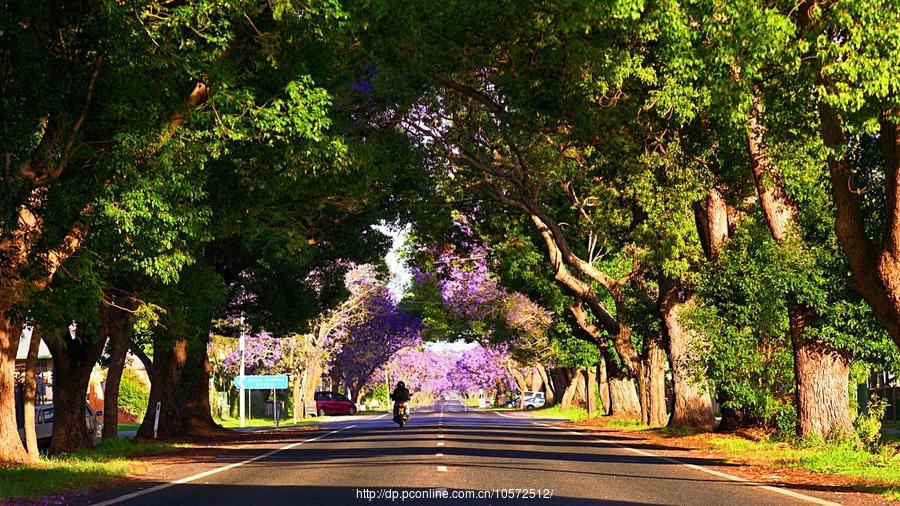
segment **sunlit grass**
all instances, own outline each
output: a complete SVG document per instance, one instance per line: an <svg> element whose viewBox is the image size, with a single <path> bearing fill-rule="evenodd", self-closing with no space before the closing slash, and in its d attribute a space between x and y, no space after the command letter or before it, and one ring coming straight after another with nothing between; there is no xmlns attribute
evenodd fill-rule
<svg viewBox="0 0 900 506"><path fill-rule="evenodd" d="M274 420L269 418L245 419L245 428L275 428ZM298 420L296 424L290 416L287 419L279 420L279 427L285 427L295 425L311 425L319 423L323 420L318 417L312 417ZM227 429L235 429L240 428L240 419L232 419L218 420L217 418L216 423ZM327 419L327 417L322 418Z"/></svg>
<svg viewBox="0 0 900 506"><path fill-rule="evenodd" d="M180 446L161 443L135 443L126 439L116 440L106 440L97 448L79 450L69 455L42 457L40 463L34 466L13 465L0 467L0 502L12 499L24 499L62 493L69 493L87 490L102 482L132 475L145 465L132 459L138 456L165 453Z"/></svg>
<svg viewBox="0 0 900 506"><path fill-rule="evenodd" d="M532 410L524 410L525 413L535 417L550 418L559 418L568 420L574 422L579 422L587 419L588 417L587 411L583 408L579 407L571 407L564 410L557 404L547 407L534 409Z"/></svg>
<svg viewBox="0 0 900 506"><path fill-rule="evenodd" d="M848 444L820 444L807 446L802 443L796 444L766 440L757 441L728 437L710 437L708 441L735 461L759 465L794 467L824 474L834 474L863 479L866 483L859 488L881 493L894 500L900 500L900 455L892 445L885 446L879 453L873 453L856 448Z"/></svg>

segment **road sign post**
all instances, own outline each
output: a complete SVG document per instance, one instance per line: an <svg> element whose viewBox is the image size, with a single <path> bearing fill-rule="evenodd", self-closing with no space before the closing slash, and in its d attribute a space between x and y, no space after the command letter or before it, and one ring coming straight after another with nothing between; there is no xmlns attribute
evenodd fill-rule
<svg viewBox="0 0 900 506"><path fill-rule="evenodd" d="M277 429L278 427L278 402L276 393L276 389L272 388L273 402L273 412L275 428Z"/></svg>
<svg viewBox="0 0 900 506"><path fill-rule="evenodd" d="M240 334L239 339L240 361L240 377L245 376L245 346L244 323L244 319L241 315L240 322ZM245 427L245 390L242 383L239 387L239 410L240 426L241 428Z"/></svg>
<svg viewBox="0 0 900 506"><path fill-rule="evenodd" d="M278 423L277 401L276 390L284 389L288 388L289 377L285 374L280 375L241 375L234 378L233 385L242 391L247 390L266 390L271 389L273 392L273 405L276 427Z"/></svg>
<svg viewBox="0 0 900 506"><path fill-rule="evenodd" d="M257 390L284 389L288 388L288 375L284 374L280 375L244 375L235 377L233 381L233 385L238 388Z"/></svg>

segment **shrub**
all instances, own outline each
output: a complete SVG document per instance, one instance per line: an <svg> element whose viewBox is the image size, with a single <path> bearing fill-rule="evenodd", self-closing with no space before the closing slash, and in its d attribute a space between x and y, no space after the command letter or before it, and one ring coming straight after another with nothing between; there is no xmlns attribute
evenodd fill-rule
<svg viewBox="0 0 900 506"><path fill-rule="evenodd" d="M121 410L131 414L141 419L146 411L149 400L149 388L139 376L133 371L129 369L125 369L121 381L119 391L119 407Z"/></svg>
<svg viewBox="0 0 900 506"><path fill-rule="evenodd" d="M868 404L868 409L864 412L858 414L854 422L855 428L860 441L866 448L872 451L877 450L881 440L881 434L882 420L885 414L888 404L885 399L873 396Z"/></svg>
<svg viewBox="0 0 900 506"><path fill-rule="evenodd" d="M797 412L795 406L790 403L778 405L775 411L775 417L774 419L776 431L774 435L775 439L781 441L792 441L796 439L797 433Z"/></svg>

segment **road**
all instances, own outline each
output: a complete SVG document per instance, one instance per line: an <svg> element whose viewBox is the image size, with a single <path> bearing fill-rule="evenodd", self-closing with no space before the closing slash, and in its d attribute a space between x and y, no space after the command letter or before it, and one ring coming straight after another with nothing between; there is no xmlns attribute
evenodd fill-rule
<svg viewBox="0 0 900 506"><path fill-rule="evenodd" d="M594 504L632 505L643 504L737 505L756 504L829 504L821 499L791 491L761 487L751 483L733 480L719 471L703 471L712 465L721 470L724 463L682 456L677 460L657 455L660 448L622 447L618 441L602 440L551 426L545 421L516 414L466 410L459 402L449 401L425 410L414 411L410 423L401 429L387 417L363 417L327 424L312 432L301 433L296 440L257 445L237 445L178 469L182 473L96 491L78 500L84 504L185 505L189 504L234 505L357 504ZM451 494L470 494L468 499L450 498Z"/></svg>

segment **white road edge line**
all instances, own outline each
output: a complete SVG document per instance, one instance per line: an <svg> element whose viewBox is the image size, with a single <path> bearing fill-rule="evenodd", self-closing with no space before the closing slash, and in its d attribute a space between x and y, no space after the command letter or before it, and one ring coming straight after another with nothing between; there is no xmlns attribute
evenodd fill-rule
<svg viewBox="0 0 900 506"><path fill-rule="evenodd" d="M824 506L840 506L840 504L789 490L762 484L758 482L701 466L685 462L675 458L667 457L658 455L642 450L626 446L609 440L599 439L583 433L572 431L568 431L569 434L576 435L624 449L640 455L654 458L676 464L715 476L733 481L747 484L751 486L797 499L803 501ZM564 428L540 422L530 422L536 425L548 427L559 430L565 430ZM498 413L500 412L494 412L499 415L510 418L520 418Z"/></svg>
<svg viewBox="0 0 900 506"><path fill-rule="evenodd" d="M105 506L115 504L141 496L159 491L180 484L188 483L200 479L228 470L269 457L280 452L288 450L306 443L316 441L341 431L351 429L357 425L350 425L313 438L289 444L266 453L240 462L230 464L166 483L124 495L98 503L95 503L90 506Z"/></svg>

